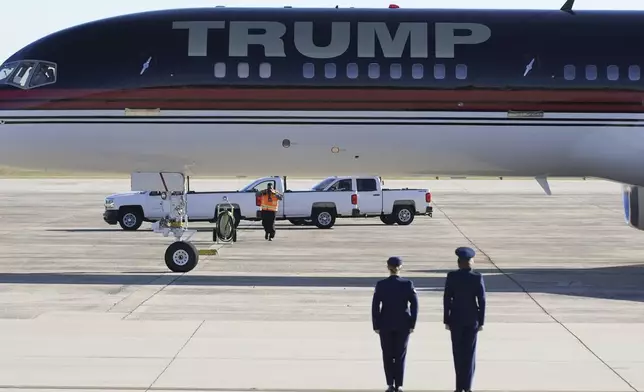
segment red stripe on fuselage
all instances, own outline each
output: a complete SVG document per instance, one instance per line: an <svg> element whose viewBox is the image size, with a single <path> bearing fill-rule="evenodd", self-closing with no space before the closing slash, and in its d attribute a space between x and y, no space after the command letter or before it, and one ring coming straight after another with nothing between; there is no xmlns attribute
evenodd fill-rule
<svg viewBox="0 0 644 392"><path fill-rule="evenodd" d="M72 90L36 89L29 91L0 89L0 109L9 110L30 109L34 110L43 109L49 110L151 108L190 110L430 110L530 110L602 112L644 112L644 92L618 91L527 90L517 91L477 90L426 90L380 89L274 88L255 89L239 88L149 88L126 90Z"/></svg>

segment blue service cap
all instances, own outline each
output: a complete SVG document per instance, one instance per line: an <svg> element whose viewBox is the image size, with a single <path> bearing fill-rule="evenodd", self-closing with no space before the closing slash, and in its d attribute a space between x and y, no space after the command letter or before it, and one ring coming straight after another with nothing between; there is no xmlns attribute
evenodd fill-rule
<svg viewBox="0 0 644 392"><path fill-rule="evenodd" d="M400 266L404 263L402 263L402 259L398 257L390 257L387 261L387 265L389 266L393 266L395 267Z"/></svg>
<svg viewBox="0 0 644 392"><path fill-rule="evenodd" d="M465 259L470 259L474 257L476 253L475 252L472 248L468 247L460 247L455 250L455 254L460 258Z"/></svg>

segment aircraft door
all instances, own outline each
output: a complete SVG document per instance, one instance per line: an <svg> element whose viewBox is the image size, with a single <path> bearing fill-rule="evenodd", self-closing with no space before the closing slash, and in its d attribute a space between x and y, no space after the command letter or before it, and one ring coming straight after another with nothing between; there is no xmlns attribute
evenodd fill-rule
<svg viewBox="0 0 644 392"><path fill-rule="evenodd" d="M358 206L362 214L379 215L382 211L382 192L377 190L378 188L376 180L372 178L356 178L357 185L357 189L359 200Z"/></svg>

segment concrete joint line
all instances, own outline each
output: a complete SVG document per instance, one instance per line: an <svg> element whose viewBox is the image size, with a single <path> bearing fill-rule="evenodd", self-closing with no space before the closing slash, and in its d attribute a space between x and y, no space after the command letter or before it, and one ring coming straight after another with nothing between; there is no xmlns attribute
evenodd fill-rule
<svg viewBox="0 0 644 392"><path fill-rule="evenodd" d="M636 388L606 362L587 345L576 335L554 316L548 312L546 308L537 301L527 290L521 283L508 274L495 263L488 254L479 247L438 205L437 208L465 239L487 259L497 271L513 282L515 284L550 318L559 325L574 338L592 355L629 387L632 391L639 392Z"/></svg>
<svg viewBox="0 0 644 392"><path fill-rule="evenodd" d="M202 320L200 324L199 324L188 338L169 362L166 366L155 379L146 390L146 392L150 390L153 386L167 370L175 360L182 351L196 334L205 322L205 320Z"/></svg>

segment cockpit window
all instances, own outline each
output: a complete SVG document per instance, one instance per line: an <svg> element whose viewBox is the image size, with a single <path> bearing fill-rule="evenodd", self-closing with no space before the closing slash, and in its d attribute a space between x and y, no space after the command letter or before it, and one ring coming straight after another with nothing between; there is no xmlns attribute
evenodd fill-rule
<svg viewBox="0 0 644 392"><path fill-rule="evenodd" d="M0 69L0 81L2 81L6 79L15 69L19 64L18 62L11 62L13 63L8 63L1 66Z"/></svg>
<svg viewBox="0 0 644 392"><path fill-rule="evenodd" d="M31 89L46 85L55 83L57 79L57 65L50 62L34 60L22 60L24 61L13 62L5 64L0 67L0 84L11 85L23 89Z"/></svg>
<svg viewBox="0 0 644 392"><path fill-rule="evenodd" d="M43 85L55 83L56 81L56 68L54 64L42 62L39 62L34 69L34 73L29 83L30 88L38 87Z"/></svg>
<svg viewBox="0 0 644 392"><path fill-rule="evenodd" d="M25 88L33 70L35 62L22 62L17 68L17 69L7 83L19 86Z"/></svg>

